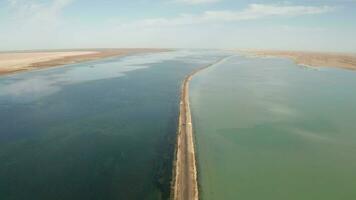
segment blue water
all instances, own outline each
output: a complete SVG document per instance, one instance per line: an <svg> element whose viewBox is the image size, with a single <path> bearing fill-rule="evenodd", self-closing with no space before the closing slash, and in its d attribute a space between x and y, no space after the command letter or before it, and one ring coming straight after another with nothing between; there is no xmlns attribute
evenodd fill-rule
<svg viewBox="0 0 356 200"><path fill-rule="evenodd" d="M173 156L176 133L180 85L185 76L193 70L215 61L221 57L223 53L212 51L197 51L181 50L171 52L135 55L108 59L22 73L0 77L0 199L9 200L35 200L44 199L59 200L84 199L88 200L111 199L166 199L169 195Z"/></svg>

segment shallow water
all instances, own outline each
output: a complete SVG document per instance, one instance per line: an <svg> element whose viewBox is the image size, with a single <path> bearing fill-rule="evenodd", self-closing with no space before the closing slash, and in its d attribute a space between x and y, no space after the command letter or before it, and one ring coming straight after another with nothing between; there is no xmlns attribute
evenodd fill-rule
<svg viewBox="0 0 356 200"><path fill-rule="evenodd" d="M288 60L272 58L264 59L235 56L223 63L198 73L191 82L190 95L194 128L196 137L200 185L202 199L285 200L345 200L356 199L356 72L344 70L327 68L307 68L301 67Z"/></svg>
<svg viewBox="0 0 356 200"><path fill-rule="evenodd" d="M53 200L104 199L156 199L167 198L169 194L169 182L171 178L173 153L176 134L180 86L183 79L192 70L215 61L224 54L213 51L194 51L182 50L173 52L146 54L114 58L35 71L21 73L0 77L0 199L25 200L49 199Z"/></svg>

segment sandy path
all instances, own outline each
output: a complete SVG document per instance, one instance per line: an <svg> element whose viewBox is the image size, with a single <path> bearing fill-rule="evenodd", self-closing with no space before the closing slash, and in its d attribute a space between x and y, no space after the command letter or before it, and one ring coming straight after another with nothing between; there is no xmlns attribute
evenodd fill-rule
<svg viewBox="0 0 356 200"><path fill-rule="evenodd" d="M191 114L189 102L189 83L193 76L198 72L206 68L219 63L227 58L224 58L212 64L196 70L191 73L184 79L181 91L180 111L177 143L175 165L172 194L172 199L177 200L198 200L199 198L197 176L196 160L194 142Z"/></svg>

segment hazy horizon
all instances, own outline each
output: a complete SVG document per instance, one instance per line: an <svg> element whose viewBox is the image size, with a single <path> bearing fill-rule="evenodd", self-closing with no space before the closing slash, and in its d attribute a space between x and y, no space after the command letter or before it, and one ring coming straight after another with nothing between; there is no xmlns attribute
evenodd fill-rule
<svg viewBox="0 0 356 200"><path fill-rule="evenodd" d="M164 0L107 1L61 0L5 0L0 2L0 35L1 51L51 49L119 48L175 48L244 49L248 48L257 49L298 50L339 52L356 52L356 41L354 37L356 33L356 0L317 0L312 2L304 0L277 1L273 0L261 1L242 0L237 2L233 0Z"/></svg>

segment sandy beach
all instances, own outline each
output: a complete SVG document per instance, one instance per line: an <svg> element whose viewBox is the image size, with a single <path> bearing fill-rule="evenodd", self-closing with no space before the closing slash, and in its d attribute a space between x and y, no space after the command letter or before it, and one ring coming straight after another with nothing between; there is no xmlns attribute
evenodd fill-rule
<svg viewBox="0 0 356 200"><path fill-rule="evenodd" d="M278 57L289 58L293 60L298 64L316 67L335 67L347 69L352 70L356 70L356 54L346 53L338 53L318 52L296 51L288 51L266 50L239 50L237 51L243 54L252 56L273 57Z"/></svg>
<svg viewBox="0 0 356 200"><path fill-rule="evenodd" d="M126 55L134 53L156 52L165 51L162 49L91 49L87 50L72 50L50 51L35 51L13 52L8 52L0 53L0 75L41 68L51 67L61 65L81 62L122 55Z"/></svg>

